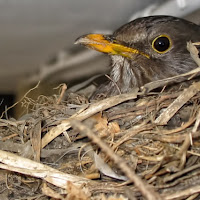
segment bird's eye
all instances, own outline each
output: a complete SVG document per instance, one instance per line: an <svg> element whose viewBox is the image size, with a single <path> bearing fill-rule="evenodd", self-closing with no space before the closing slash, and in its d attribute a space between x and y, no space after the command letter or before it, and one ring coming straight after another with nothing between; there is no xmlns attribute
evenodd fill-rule
<svg viewBox="0 0 200 200"><path fill-rule="evenodd" d="M161 35L157 37L153 40L152 44L152 48L158 53L165 53L170 49L171 45L171 40L168 36L164 35Z"/></svg>

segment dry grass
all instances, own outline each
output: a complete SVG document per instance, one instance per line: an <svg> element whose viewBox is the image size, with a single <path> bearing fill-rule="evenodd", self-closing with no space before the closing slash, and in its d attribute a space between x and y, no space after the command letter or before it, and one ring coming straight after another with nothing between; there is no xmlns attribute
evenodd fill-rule
<svg viewBox="0 0 200 200"><path fill-rule="evenodd" d="M186 80L175 84L180 77L175 77L158 82L153 82L128 94L123 94L98 101L91 102L81 94L68 92L67 87L63 85L60 95L51 97L39 96L37 100L28 98L28 92L20 101L23 108L27 110L27 114L17 120L12 119L8 120L0 119L0 134L1 138L0 145L0 199L65 199L69 200L76 199L84 200L89 199L115 200L130 199L164 199L168 200L177 199L197 199L200 193L200 144L199 140L200 134L199 126L200 120L200 83L197 77L194 81L194 76L198 75L200 71L198 67L195 71L180 76ZM161 88L159 93L150 91L156 88ZM172 84L166 87L162 91L162 86Z"/></svg>

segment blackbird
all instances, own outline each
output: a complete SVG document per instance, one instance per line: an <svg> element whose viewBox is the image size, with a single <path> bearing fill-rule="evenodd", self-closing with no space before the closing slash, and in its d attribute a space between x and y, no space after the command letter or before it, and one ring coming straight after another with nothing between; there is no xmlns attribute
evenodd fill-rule
<svg viewBox="0 0 200 200"><path fill-rule="evenodd" d="M187 49L187 41L200 42L200 26L186 20L170 16L150 16L148 17L139 18L124 25L115 31L112 35L92 34L85 35L78 38L75 43L77 44L81 44L87 47L110 55L111 59L111 66L110 79L109 83L103 84L98 88L97 93L105 94L108 96L120 93L126 93L135 87L139 87L149 82L166 78L185 73L197 67L196 63L192 59Z"/></svg>

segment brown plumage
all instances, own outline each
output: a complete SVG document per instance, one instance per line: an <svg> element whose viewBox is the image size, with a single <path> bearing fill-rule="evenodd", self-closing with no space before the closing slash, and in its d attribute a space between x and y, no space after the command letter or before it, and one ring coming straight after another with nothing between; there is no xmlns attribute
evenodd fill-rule
<svg viewBox="0 0 200 200"><path fill-rule="evenodd" d="M186 47L188 41L196 42L200 42L200 26L179 18L168 16L151 16L149 17L139 18L124 25L118 29L111 35L91 34L83 36L77 39L76 43L79 43L95 50L110 54L111 60L111 69L110 76L112 80L107 84L99 86L97 93L106 93L108 96L120 93L118 92L117 85L122 94L129 91L133 88L144 85L146 83L185 73L197 67L196 63L192 59Z"/></svg>

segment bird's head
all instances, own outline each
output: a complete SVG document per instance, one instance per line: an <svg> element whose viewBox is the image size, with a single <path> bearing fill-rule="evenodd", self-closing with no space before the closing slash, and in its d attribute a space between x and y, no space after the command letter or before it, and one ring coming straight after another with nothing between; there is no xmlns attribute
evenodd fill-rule
<svg viewBox="0 0 200 200"><path fill-rule="evenodd" d="M110 55L112 62L111 79L118 85L122 92L126 92L136 86L141 86L148 82L173 76L187 72L197 67L186 48L188 40L194 42L200 41L200 27L197 25L182 19L169 16L151 16L149 17L139 18L124 25L115 31L112 35L90 34L82 36L77 39L76 43L82 44L88 47Z"/></svg>

